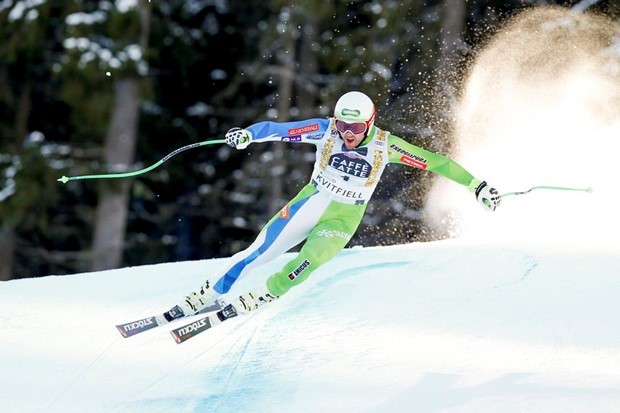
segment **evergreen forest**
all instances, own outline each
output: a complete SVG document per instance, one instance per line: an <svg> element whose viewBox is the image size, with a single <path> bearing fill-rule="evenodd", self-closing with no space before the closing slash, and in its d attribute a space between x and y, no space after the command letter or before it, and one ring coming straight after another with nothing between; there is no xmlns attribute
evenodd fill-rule
<svg viewBox="0 0 620 413"><path fill-rule="evenodd" d="M58 182L59 177L128 172L148 167L179 148L198 142L223 138L227 130L265 120L288 121L331 116L338 96L357 89L372 97L378 110L376 125L426 149L450 156L453 149L451 116L464 74L477 52L511 17L530 7L574 7L588 2L587 11L620 20L620 4L615 0L590 1L480 0L270 0L256 3L226 0L0 0L0 280L80 273L128 266L229 256L247 247L263 226L308 182L314 159L314 147L283 142L255 145L240 151L223 144L203 146L179 153L148 173L130 178ZM410 168L389 167L385 173L362 224L349 246L375 246L429 241L451 237L450 225L440 231L425 220L425 196L435 176Z"/></svg>

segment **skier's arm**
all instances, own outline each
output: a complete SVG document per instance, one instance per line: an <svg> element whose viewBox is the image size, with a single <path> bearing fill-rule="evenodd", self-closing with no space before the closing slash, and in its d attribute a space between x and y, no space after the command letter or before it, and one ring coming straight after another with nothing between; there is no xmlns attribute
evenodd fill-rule
<svg viewBox="0 0 620 413"><path fill-rule="evenodd" d="M226 140L229 145L242 150L252 142L268 142L279 141L292 142L315 143L322 139L325 133L329 129L330 120L315 118L301 121L277 123L278 122L265 121L254 124L244 129L238 128L233 128L226 133Z"/></svg>
<svg viewBox="0 0 620 413"><path fill-rule="evenodd" d="M501 198L496 189L490 187L487 183L475 178L472 174L456 162L442 155L430 152L407 142L398 136L390 135L388 139L388 148L389 162L403 164L422 169L434 172L462 185L467 186L468 190L476 195L476 198L482 206L489 210L494 211L501 201Z"/></svg>
<svg viewBox="0 0 620 413"><path fill-rule="evenodd" d="M403 164L422 169L431 171L443 176L462 185L469 186L475 179L473 175L456 162L442 155L430 152L407 142L398 136L390 135L388 139L388 146L389 162Z"/></svg>

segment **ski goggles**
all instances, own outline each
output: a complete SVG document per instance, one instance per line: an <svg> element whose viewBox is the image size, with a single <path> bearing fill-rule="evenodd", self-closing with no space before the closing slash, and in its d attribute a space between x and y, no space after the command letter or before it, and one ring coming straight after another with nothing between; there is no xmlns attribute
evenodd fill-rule
<svg viewBox="0 0 620 413"><path fill-rule="evenodd" d="M336 120L335 125L337 130L342 133L346 133L348 130L354 134L361 134L367 131L367 122L362 122L348 123L340 120Z"/></svg>

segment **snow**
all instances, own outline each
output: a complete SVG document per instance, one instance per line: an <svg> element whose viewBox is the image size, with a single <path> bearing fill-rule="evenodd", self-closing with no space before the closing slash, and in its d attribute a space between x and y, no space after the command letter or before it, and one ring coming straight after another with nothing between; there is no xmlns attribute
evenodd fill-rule
<svg viewBox="0 0 620 413"><path fill-rule="evenodd" d="M178 346L165 327L126 339L121 337L114 325L167 309L182 295L199 285L212 268L223 260L206 260L145 266L69 276L16 280L0 284L0 377L3 412L238 412L248 408L255 412L411 412L613 412L620 403L620 331L617 327L620 257L618 244L601 249L584 246L570 248L532 243L490 243L463 239L401 246L347 249L278 301L265 306L249 316L238 317ZM287 254L237 283L226 299L246 291L291 258Z"/></svg>
<svg viewBox="0 0 620 413"><path fill-rule="evenodd" d="M539 185L581 188L593 188L593 193L540 190L523 196L507 197L502 201L501 213L490 216L469 200L471 195L445 180L438 180L429 199L429 211L439 223L449 212L456 215L460 234L471 238L517 240L545 240L555 245L579 243L598 246L619 245L620 219L617 212L620 199L617 183L617 155L620 151L620 85L617 68L620 64L620 54L614 52L616 43L603 47L596 42L596 34L603 30L617 30L617 24L606 27L584 15L565 10L554 10L555 19L545 20L523 18L524 22L494 40L478 57L467 79L463 96L457 115L456 132L458 152L454 157L478 178L497 188L500 193L526 190ZM557 46L559 39L573 48ZM535 23L546 29L536 31Z"/></svg>
<svg viewBox="0 0 620 413"><path fill-rule="evenodd" d="M83 68L91 62L97 59L99 67L105 70L110 68L118 69L130 62L134 62L137 73L144 76L148 73L148 65L143 59L144 53L139 44L117 45L114 40L104 37L98 36L96 40L92 40L87 37L67 37L63 42L64 48L71 52L78 52L80 56L78 67ZM69 27L85 25L90 26L105 22L113 6L108 2L100 2L96 11L88 13L84 12L78 12L70 14L65 18L65 22ZM119 13L126 13L136 8L137 0L116 0L114 7ZM110 72L106 70L106 76L110 76Z"/></svg>
<svg viewBox="0 0 620 413"><path fill-rule="evenodd" d="M10 197L15 194L16 190L16 182L15 178L18 172L21 168L21 162L19 157L14 155L6 154L0 154L0 162L5 163L10 163L10 166L5 167L3 178L4 182L3 186L0 186L0 202L3 202Z"/></svg>
<svg viewBox="0 0 620 413"><path fill-rule="evenodd" d="M3 4L0 4L0 10L9 7L14 6L8 16L9 22L13 22L22 19L26 14L26 19L30 21L36 19L38 12L34 9L39 6L45 3L45 0L22 0L14 3L16 4L11 4L11 2L7 2Z"/></svg>
<svg viewBox="0 0 620 413"><path fill-rule="evenodd" d="M115 2L115 6L119 12L124 13L126 13L138 7L137 4L137 0L116 0Z"/></svg>
<svg viewBox="0 0 620 413"><path fill-rule="evenodd" d="M77 12L68 15L65 20L66 24L70 26L83 25L92 25L105 22L107 15L101 11L97 11L92 13Z"/></svg>

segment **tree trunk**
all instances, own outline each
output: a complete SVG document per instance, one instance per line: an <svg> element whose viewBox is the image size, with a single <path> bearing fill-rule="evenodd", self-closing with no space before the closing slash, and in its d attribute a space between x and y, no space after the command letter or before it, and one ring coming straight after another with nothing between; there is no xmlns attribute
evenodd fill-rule
<svg viewBox="0 0 620 413"><path fill-rule="evenodd" d="M20 92L14 124L12 144L10 149L14 153L20 154L23 150L24 140L28 131L28 122L30 117L31 107L31 97L32 81L29 76L25 78Z"/></svg>
<svg viewBox="0 0 620 413"><path fill-rule="evenodd" d="M99 196L99 203L97 207L93 247L93 261L91 270L95 271L109 269L118 267L122 261L122 254L124 247L126 220L128 212L129 181L102 181ZM128 78L119 80L114 83L115 99L110 129L106 138L104 157L105 161L109 168L115 171L127 171L133 160L135 151L139 104L137 79Z"/></svg>
<svg viewBox="0 0 620 413"><path fill-rule="evenodd" d="M466 0L444 0L444 13L441 24L441 33L439 49L439 55L437 64L439 76L438 82L440 92L448 105L451 106L456 100L456 89L461 73L462 54L461 53L464 43L462 36L465 28L467 13L467 7ZM446 111L452 108L446 107Z"/></svg>
<svg viewBox="0 0 620 413"><path fill-rule="evenodd" d="M95 271L117 268L122 264L122 257L124 249L126 226L129 204L129 195L130 181L109 181L103 180L99 194L99 203L97 208L93 244L93 257L91 269ZM104 154L104 159L107 166L115 171L127 170L134 160L139 116L139 79L135 77L129 77L114 81L114 89L115 97L110 127L106 139ZM148 36L150 28L150 5L138 1L141 21L141 30L139 43L143 50L147 49Z"/></svg>
<svg viewBox="0 0 620 413"><path fill-rule="evenodd" d="M20 92L14 123L13 134L9 147L10 151L16 154L20 154L23 150L24 144L24 140L28 131L28 122L31 110L31 97L32 81L27 76ZM0 281L5 281L14 278L14 270L17 236L14 225L5 223L0 228L0 268Z"/></svg>
<svg viewBox="0 0 620 413"><path fill-rule="evenodd" d="M3 225L0 229L0 264L0 281L7 281L14 278L13 273L15 258L15 240L16 238L13 226L7 225Z"/></svg>
<svg viewBox="0 0 620 413"><path fill-rule="evenodd" d="M277 108L278 112L278 122L287 122L290 118L291 103L293 95L293 84L295 57L295 47L294 40L290 35L284 38L285 48L288 52L282 64L282 68L279 79ZM284 187L285 172L287 168L285 152L289 148L284 144L277 144L273 151L274 159L272 169L270 176L271 179L270 186L271 193L269 205L269 215L273 214L281 208L285 190Z"/></svg>
<svg viewBox="0 0 620 413"><path fill-rule="evenodd" d="M298 99L297 104L299 111L300 119L312 118L317 116L317 110L316 103L320 92L315 79L319 72L318 54L313 50L313 44L320 44L320 40L318 36L319 31L316 16L313 16L311 10L306 10L307 14L304 14L305 21L302 26L302 33L299 48L299 70L301 78L296 81Z"/></svg>
<svg viewBox="0 0 620 413"><path fill-rule="evenodd" d="M452 135L454 110L457 103L457 92L459 79L462 74L462 56L461 52L464 44L462 36L465 26L467 15L467 7L466 0L443 0L443 16L441 22L441 31L438 57L435 83L436 105L436 117L434 121L435 135L442 138L433 140L434 146L428 149L436 152L447 153L451 145L450 139Z"/></svg>
<svg viewBox="0 0 620 413"><path fill-rule="evenodd" d="M313 44L320 44L318 18L313 14L311 10L305 9L304 16L305 21L302 25L302 34L299 47L299 70L301 77L295 83L296 87L297 103L299 110L299 119L305 119L317 117L317 102L320 92L315 80L319 72L318 54L313 49ZM296 145L296 159L292 159L291 165L295 165L299 170L303 177L300 183L302 186L308 180L312 172L313 166L313 161L301 162L301 159L306 159L306 154L312 154L316 149L311 145Z"/></svg>

